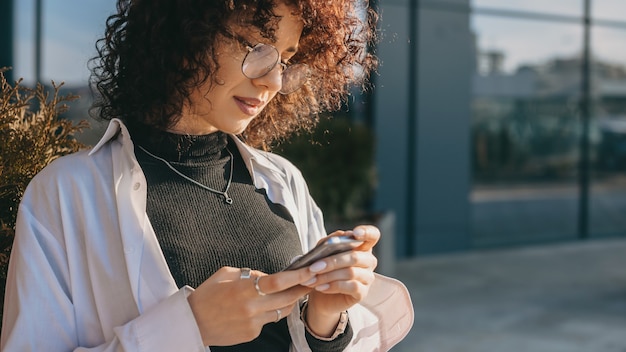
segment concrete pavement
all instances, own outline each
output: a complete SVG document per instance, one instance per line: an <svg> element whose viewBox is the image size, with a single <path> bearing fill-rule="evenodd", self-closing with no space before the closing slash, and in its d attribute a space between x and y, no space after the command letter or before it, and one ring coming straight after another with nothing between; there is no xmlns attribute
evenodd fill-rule
<svg viewBox="0 0 626 352"><path fill-rule="evenodd" d="M404 282L411 292L415 311L415 324L409 336L391 351L400 352L626 352L626 239L604 239L591 241L502 250L496 250L427 257L397 263L394 276Z"/></svg>

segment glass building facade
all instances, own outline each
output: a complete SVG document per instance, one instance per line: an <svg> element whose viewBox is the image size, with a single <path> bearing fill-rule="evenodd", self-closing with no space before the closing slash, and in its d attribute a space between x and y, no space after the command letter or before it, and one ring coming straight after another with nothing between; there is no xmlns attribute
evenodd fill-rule
<svg viewBox="0 0 626 352"><path fill-rule="evenodd" d="M374 101L375 121L379 142L378 153L380 180L377 204L378 209L394 209L397 215L396 250L401 257L419 254L620 236L626 236L626 220L621 214L626 208L626 51L622 43L626 38L625 4L619 1L597 0L519 1L515 0L399 1L378 1L382 11L381 42L378 53L382 61Z"/></svg>
<svg viewBox="0 0 626 352"><path fill-rule="evenodd" d="M381 0L373 4L381 11L380 42L376 51L382 62L368 104L368 120L376 132L378 185L373 208L395 214L394 246L397 257L410 257L423 254L622 236L626 236L626 142L626 40L626 3L619 0ZM71 108L69 118L88 118L87 110L90 104L87 60L95 54L95 41L103 34L105 19L114 9L113 1L45 0L3 1L0 23L13 25L2 27L0 66L11 65L13 78L24 78L24 83L65 81L64 90L82 96ZM94 128L81 137L88 143L96 139L102 126L91 120Z"/></svg>

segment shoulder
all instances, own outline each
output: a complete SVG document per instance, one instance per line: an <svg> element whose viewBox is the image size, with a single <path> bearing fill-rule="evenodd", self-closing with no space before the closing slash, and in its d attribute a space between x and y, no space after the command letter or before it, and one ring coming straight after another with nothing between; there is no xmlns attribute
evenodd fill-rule
<svg viewBox="0 0 626 352"><path fill-rule="evenodd" d="M55 159L40 172L36 176L33 180L48 179L81 179L88 175L95 174L100 174L107 165L104 159L108 159L106 151L101 149L98 153L90 153L91 149L86 149L67 155Z"/></svg>
<svg viewBox="0 0 626 352"><path fill-rule="evenodd" d="M97 153L91 154L89 148L78 152L63 156L52 161L38 173L34 176L28 185L24 195L24 200L33 199L42 200L43 197L48 198L54 198L65 197L79 193L89 194L97 184L109 184L112 176L111 160L110 155L106 150L101 150Z"/></svg>
<svg viewBox="0 0 626 352"><path fill-rule="evenodd" d="M273 166L282 171L289 176L293 176L302 177L301 171L288 159L278 154L271 152L261 151L259 150L258 152L261 157L264 158L273 165Z"/></svg>
<svg viewBox="0 0 626 352"><path fill-rule="evenodd" d="M270 173L283 178L304 181L300 171L291 161L280 155L270 152L257 149L249 146L235 138L234 139L244 161L253 175L258 172L265 174Z"/></svg>

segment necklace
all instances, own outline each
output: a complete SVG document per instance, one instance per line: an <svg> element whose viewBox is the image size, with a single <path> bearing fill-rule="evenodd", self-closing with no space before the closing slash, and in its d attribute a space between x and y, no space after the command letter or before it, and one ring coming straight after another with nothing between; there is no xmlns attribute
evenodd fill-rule
<svg viewBox="0 0 626 352"><path fill-rule="evenodd" d="M227 147L226 149L229 154L230 158L230 169L229 178L226 186L223 192L209 187L187 176L172 166L168 161L149 152L141 146L138 146L142 151L151 157L164 163L167 167L180 176L190 182L204 189L216 194L223 196L226 204L232 204L233 200L227 193L232 183L234 159L233 155Z"/></svg>

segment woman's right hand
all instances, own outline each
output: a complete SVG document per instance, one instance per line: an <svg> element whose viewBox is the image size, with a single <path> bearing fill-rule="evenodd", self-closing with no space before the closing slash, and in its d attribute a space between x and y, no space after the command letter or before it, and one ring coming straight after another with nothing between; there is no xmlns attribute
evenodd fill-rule
<svg viewBox="0 0 626 352"><path fill-rule="evenodd" d="M249 278L242 278L242 269L230 267L223 267L204 282L192 293L187 298L197 323L205 346L227 346L251 341L259 335L263 326L270 322L274 322L289 315L298 300L310 292L311 288L302 285L315 278L315 273L311 273L308 267L297 270L279 272L274 274L268 275L258 271L252 270ZM255 277L261 277L258 282L260 294L255 287Z"/></svg>

